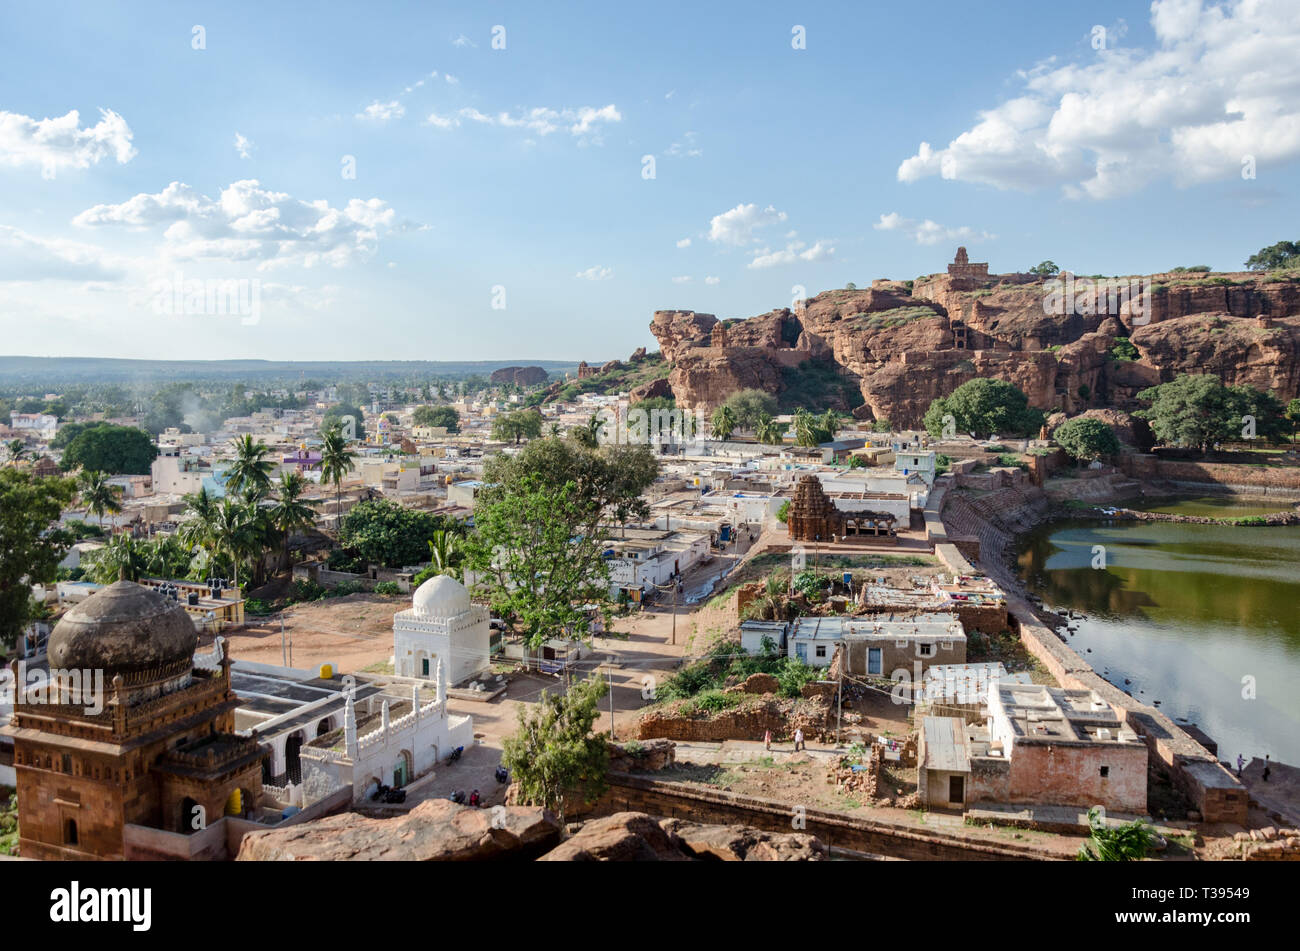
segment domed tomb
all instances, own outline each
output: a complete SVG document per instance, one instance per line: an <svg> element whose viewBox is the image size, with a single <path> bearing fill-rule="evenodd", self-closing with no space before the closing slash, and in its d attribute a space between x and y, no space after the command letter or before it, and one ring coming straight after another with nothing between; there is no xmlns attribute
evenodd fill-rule
<svg viewBox="0 0 1300 951"><path fill-rule="evenodd" d="M428 579L419 586L414 593L412 606L417 615L422 617L445 618L457 617L469 611L471 603L467 589L453 578L446 575L437 575Z"/></svg>

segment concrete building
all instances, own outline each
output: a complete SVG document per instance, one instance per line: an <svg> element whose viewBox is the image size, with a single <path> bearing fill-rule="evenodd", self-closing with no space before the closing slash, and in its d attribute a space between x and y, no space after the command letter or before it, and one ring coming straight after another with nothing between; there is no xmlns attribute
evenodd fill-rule
<svg viewBox="0 0 1300 951"><path fill-rule="evenodd" d="M967 638L956 616L948 613L905 615L882 614L871 617L809 617L798 619L788 638L788 655L814 666L829 666L836 647L843 644L845 672L857 676L918 680L926 669L937 664L965 664Z"/></svg>
<svg viewBox="0 0 1300 951"><path fill-rule="evenodd" d="M471 604L469 592L461 583L446 575L435 575L419 585L412 598L412 608L394 615L394 665L397 676L430 681L438 676L439 662L443 661L442 674L454 685L467 681L487 669L490 663L490 621L488 608Z"/></svg>

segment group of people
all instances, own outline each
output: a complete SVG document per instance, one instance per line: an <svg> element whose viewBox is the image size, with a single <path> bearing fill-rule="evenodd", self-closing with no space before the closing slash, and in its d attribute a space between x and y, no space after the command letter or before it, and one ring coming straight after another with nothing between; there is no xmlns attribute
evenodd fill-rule
<svg viewBox="0 0 1300 951"><path fill-rule="evenodd" d="M794 751L806 750L805 740L801 728L796 728L793 735L794 743ZM764 741L765 749L771 751L772 735L771 730L765 730Z"/></svg>
<svg viewBox="0 0 1300 951"><path fill-rule="evenodd" d="M1268 782L1270 778L1271 772L1270 754L1266 754L1265 758L1264 767L1261 777L1264 782ZM1237 758L1237 775L1240 779L1247 762L1243 754L1239 754Z"/></svg>

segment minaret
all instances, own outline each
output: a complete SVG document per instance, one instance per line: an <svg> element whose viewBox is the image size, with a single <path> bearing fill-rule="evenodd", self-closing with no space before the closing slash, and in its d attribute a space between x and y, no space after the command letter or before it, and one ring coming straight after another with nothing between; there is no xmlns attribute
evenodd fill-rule
<svg viewBox="0 0 1300 951"><path fill-rule="evenodd" d="M438 692L439 708L439 717L446 718L447 686L446 671L443 659L439 656L437 664Z"/></svg>
<svg viewBox="0 0 1300 951"><path fill-rule="evenodd" d="M344 718L345 746L348 755L354 762L359 755L357 737L356 714L353 693L350 689L346 695Z"/></svg>

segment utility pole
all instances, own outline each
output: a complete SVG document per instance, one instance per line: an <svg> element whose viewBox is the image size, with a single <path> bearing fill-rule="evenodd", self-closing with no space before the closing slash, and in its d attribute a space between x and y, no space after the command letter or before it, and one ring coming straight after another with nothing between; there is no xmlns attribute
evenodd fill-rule
<svg viewBox="0 0 1300 951"><path fill-rule="evenodd" d="M607 658L607 673L610 701L610 722L611 726L610 733L611 742L615 740L614 709L614 696L612 682L612 662L610 658Z"/></svg>
<svg viewBox="0 0 1300 951"><path fill-rule="evenodd" d="M283 610L280 615L280 629L282 644L282 664L287 667L288 663Z"/></svg>
<svg viewBox="0 0 1300 951"><path fill-rule="evenodd" d="M672 612L672 627L671 644L675 646L675 637L676 621L678 606L678 599L681 588L681 584L679 578L673 578L673 584L674 596Z"/></svg>

